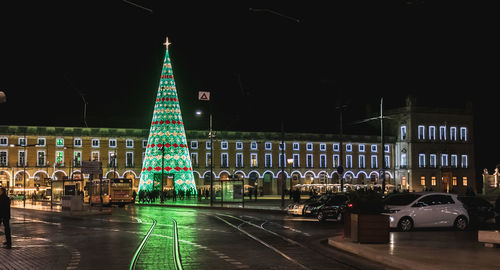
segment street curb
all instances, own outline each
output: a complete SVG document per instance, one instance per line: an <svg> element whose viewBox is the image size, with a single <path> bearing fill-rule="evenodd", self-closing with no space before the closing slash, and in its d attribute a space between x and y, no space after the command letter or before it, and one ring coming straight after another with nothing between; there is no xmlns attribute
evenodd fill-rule
<svg viewBox="0 0 500 270"><path fill-rule="evenodd" d="M392 255L386 254L384 255L376 254L374 248L363 246L363 244L351 242L348 242L349 240L344 239L343 236L337 236L328 238L328 244L336 248L352 254L354 254L372 261L391 267L400 269L417 270L425 269L432 270L437 270L441 268L439 268L428 264L420 263L416 261L409 260L397 257ZM391 245L389 244L379 244L382 245Z"/></svg>
<svg viewBox="0 0 500 270"><path fill-rule="evenodd" d="M267 209L255 208L241 208L231 207L211 206L213 207L208 206L186 205L170 205L162 204L164 205L152 204L133 204L136 206L145 206L160 207L181 208L203 209L210 210L233 210L235 211L240 210L252 212L265 212L279 214L287 214L286 210Z"/></svg>
<svg viewBox="0 0 500 270"><path fill-rule="evenodd" d="M78 217L93 216L108 215L112 215L111 211L105 211L93 213L89 213L89 211L88 210L84 210L76 212L53 211L49 210L39 209L26 208L18 207L11 207L12 209L32 211L41 211L43 212L55 214L64 217Z"/></svg>

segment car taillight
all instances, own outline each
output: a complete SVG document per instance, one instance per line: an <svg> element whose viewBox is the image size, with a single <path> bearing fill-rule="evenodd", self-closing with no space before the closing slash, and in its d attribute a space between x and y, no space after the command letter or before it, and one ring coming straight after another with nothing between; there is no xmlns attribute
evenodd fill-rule
<svg viewBox="0 0 500 270"><path fill-rule="evenodd" d="M354 204L351 203L347 204L348 209L349 208L352 208L354 206L352 205Z"/></svg>

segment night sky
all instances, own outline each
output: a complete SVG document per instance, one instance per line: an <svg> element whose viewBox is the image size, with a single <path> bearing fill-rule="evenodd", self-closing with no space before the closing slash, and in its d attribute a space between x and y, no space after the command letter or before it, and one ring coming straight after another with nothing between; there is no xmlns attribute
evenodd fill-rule
<svg viewBox="0 0 500 270"><path fill-rule="evenodd" d="M113 1L62 1L58 3L17 1L13 4L0 3L0 90L7 94L7 103L0 105L0 125L17 125L84 126L82 94L87 101L87 123L89 127L149 128L164 55L163 43L167 35L172 44L169 49L186 129L208 129L208 119L193 116L196 109L208 110L207 104L197 100L198 90L212 91L215 130L279 131L282 118L287 132L338 132L338 115L335 110L340 98L347 104L346 122L366 117L366 111L377 111L380 97L384 97L386 108L400 107L408 93L416 96L422 106L462 106L467 101L474 102L475 118L477 170L500 163L497 121L499 113L498 48L496 23L492 7L475 6L469 1L438 6L422 0L396 1L329 1L328 5L299 3L295 5L261 7L239 4L178 6L165 1ZM347 126L347 132L358 133L357 127Z"/></svg>

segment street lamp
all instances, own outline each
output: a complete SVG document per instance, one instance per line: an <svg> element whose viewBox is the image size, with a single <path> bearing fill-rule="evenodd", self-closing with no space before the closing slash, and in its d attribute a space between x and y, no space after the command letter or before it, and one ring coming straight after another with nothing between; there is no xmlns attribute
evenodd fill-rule
<svg viewBox="0 0 500 270"><path fill-rule="evenodd" d="M39 146L39 144L32 144L28 145L27 143L26 132L24 135L24 143L22 144L10 144L10 147L21 146L24 148L23 153L24 157L23 162L23 207L25 207L26 195L26 166L27 160L26 147Z"/></svg>
<svg viewBox="0 0 500 270"><path fill-rule="evenodd" d="M209 128L210 148L210 206L213 206L214 197L213 190L213 137L216 135L213 133L212 126L212 113L210 109L209 120ZM195 113L198 117L202 115L202 111L198 109Z"/></svg>
<svg viewBox="0 0 500 270"><path fill-rule="evenodd" d="M118 177L115 176L117 176L116 169L117 162L116 161L117 156L116 151L112 153L111 152L111 156L113 161L113 167L114 179Z"/></svg>
<svg viewBox="0 0 500 270"><path fill-rule="evenodd" d="M291 195L292 187L292 165L294 160L293 158L289 158L288 157L287 162L290 168L290 176L289 174L290 182L290 193Z"/></svg>

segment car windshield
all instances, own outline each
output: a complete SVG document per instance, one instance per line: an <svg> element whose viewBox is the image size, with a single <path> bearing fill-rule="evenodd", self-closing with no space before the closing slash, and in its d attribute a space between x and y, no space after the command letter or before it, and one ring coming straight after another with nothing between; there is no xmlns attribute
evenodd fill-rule
<svg viewBox="0 0 500 270"><path fill-rule="evenodd" d="M330 205L340 205L346 202L347 201L347 197L345 196L335 196L329 200L328 203Z"/></svg>
<svg viewBox="0 0 500 270"><path fill-rule="evenodd" d="M386 205L396 205L400 206L407 205L411 203L421 196L422 195L414 194L399 194L395 195L392 195L387 198L385 202Z"/></svg>

